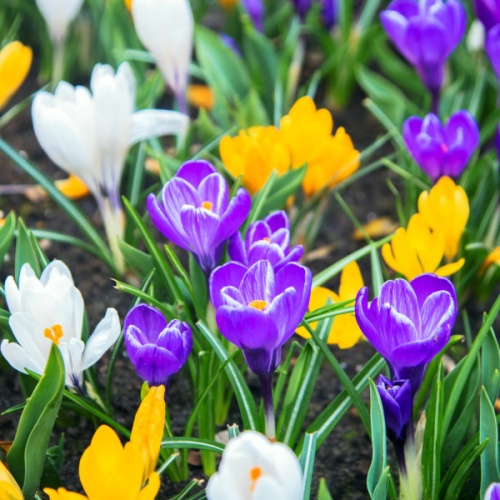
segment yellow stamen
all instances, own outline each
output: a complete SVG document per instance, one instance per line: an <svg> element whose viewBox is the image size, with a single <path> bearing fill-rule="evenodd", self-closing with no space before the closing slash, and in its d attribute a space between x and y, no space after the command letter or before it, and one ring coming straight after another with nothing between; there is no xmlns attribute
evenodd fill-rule
<svg viewBox="0 0 500 500"><path fill-rule="evenodd" d="M264 300L252 300L248 305L261 311L267 307L267 302Z"/></svg>
<svg viewBox="0 0 500 500"><path fill-rule="evenodd" d="M257 480L259 479L262 474L262 471L260 467L255 467L250 470L250 478L252 482L250 489L253 492L255 489Z"/></svg>
<svg viewBox="0 0 500 500"><path fill-rule="evenodd" d="M202 207L210 211L211 211L213 205L214 204L208 201L203 201L201 205L202 205Z"/></svg>
<svg viewBox="0 0 500 500"><path fill-rule="evenodd" d="M60 324L55 324L50 328L46 328L44 331L44 336L49 339L53 342L58 346L59 345L59 341L64 335L62 327Z"/></svg>
<svg viewBox="0 0 500 500"><path fill-rule="evenodd" d="M270 243L270 238L266 237L265 236L262 240L268 243Z"/></svg>

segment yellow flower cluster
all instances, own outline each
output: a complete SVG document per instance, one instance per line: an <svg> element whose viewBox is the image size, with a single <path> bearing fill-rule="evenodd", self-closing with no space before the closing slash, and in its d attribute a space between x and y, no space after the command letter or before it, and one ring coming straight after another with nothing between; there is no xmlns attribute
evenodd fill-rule
<svg viewBox="0 0 500 500"><path fill-rule="evenodd" d="M278 175L307 164L307 169L302 185L305 195L310 196L326 187L332 188L354 173L359 168L359 152L355 150L350 137L341 126L332 136L333 120L329 111L325 109L317 110L313 100L306 96L298 100L287 115L282 117L279 128L272 126L258 126L240 131L238 137L225 136L220 143L221 159L229 173L235 177L242 176L243 183L250 193L254 194L265 185L274 170Z"/></svg>
<svg viewBox="0 0 500 500"><path fill-rule="evenodd" d="M421 193L418 202L418 212L412 216L406 229L399 227L390 243L385 244L382 248L382 256L387 265L410 280L424 273L434 273L440 276L448 276L458 271L464 264L463 257L455 262L450 262L458 253L460 241L469 215L469 204L467 196L463 188L457 186L451 178L443 176L429 192L425 191ZM440 266L444 256L447 264Z"/></svg>
<svg viewBox="0 0 500 500"><path fill-rule="evenodd" d="M29 71L32 60L32 52L31 48L24 45L18 41L13 41L5 46L0 52L0 109L3 108L8 101L21 85L25 79Z"/></svg>
<svg viewBox="0 0 500 500"><path fill-rule="evenodd" d="M130 441L123 446L117 434L108 425L101 425L95 433L90 445L82 455L79 467L80 480L87 496L68 491L64 488L55 489L45 488L44 492L49 495L50 500L106 500L117 498L124 500L151 500L155 498L160 488L160 479L158 473L154 471L157 463L164 426L165 417L164 386L151 388L139 407L134 420Z"/></svg>

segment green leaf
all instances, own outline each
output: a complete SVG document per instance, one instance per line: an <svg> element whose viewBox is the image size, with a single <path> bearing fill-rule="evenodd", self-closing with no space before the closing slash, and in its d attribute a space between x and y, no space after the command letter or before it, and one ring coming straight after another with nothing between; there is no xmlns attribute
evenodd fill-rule
<svg viewBox="0 0 500 500"><path fill-rule="evenodd" d="M14 232L16 227L16 217L14 212L10 212L8 216L5 218L3 226L0 227L0 263L4 262L5 256L9 250L14 236Z"/></svg>
<svg viewBox="0 0 500 500"><path fill-rule="evenodd" d="M19 424L12 447L7 455L7 459L10 469L18 484L23 484L22 489L26 499L34 498L35 491L39 488L49 441L52 431L62 400L65 383L65 370L63 360L58 348L54 343L51 349L45 370L28 401L20 419Z"/></svg>
<svg viewBox="0 0 500 500"><path fill-rule="evenodd" d="M297 169L293 169L277 177L273 184L272 194L265 201L262 213L267 215L269 213L273 211L282 209L290 196L294 195L301 184L307 170L307 166L303 166Z"/></svg>
<svg viewBox="0 0 500 500"><path fill-rule="evenodd" d="M481 361L482 383L491 403L494 404L499 392L500 382L499 378L500 366L500 351L494 330L490 329L486 337L481 350Z"/></svg>
<svg viewBox="0 0 500 500"><path fill-rule="evenodd" d="M29 264L37 276L40 276L41 271L36 249L35 249L30 233L22 219L19 219L18 224L16 248L15 271L16 281L19 282L20 270L24 264Z"/></svg>
<svg viewBox="0 0 500 500"><path fill-rule="evenodd" d="M118 243L121 252L130 268L135 272L141 277L146 276L154 267L154 262L151 256L144 252L120 239L119 238Z"/></svg>
<svg viewBox="0 0 500 500"><path fill-rule="evenodd" d="M372 444L372 460L367 477L367 487L371 498L384 499L387 497L387 471L386 426L382 402L378 391L374 382L371 378L369 381L370 389L370 413ZM378 487L381 483L385 485L385 491Z"/></svg>
<svg viewBox="0 0 500 500"><path fill-rule="evenodd" d="M321 478L320 480L317 499L320 500L332 500L332 498L327 486L324 478Z"/></svg>
<svg viewBox="0 0 500 500"><path fill-rule="evenodd" d="M496 482L500 482L500 477L498 459L498 424L496 420L495 412L484 386L481 393L480 408L480 441L488 440L489 441L481 457L481 486L480 497L483 498L486 490L491 483Z"/></svg>
<svg viewBox="0 0 500 500"><path fill-rule="evenodd" d="M209 451L215 453L221 454L224 450L224 445L218 442L199 438L189 437L191 438L179 437L172 437L162 441L161 447L167 449L175 448L180 449L192 449Z"/></svg>
<svg viewBox="0 0 500 500"><path fill-rule="evenodd" d="M310 434L306 432L303 447L300 459L300 463L302 467L304 480L304 486L302 500L309 500L312 480L314 470L314 466L316 447L317 433Z"/></svg>

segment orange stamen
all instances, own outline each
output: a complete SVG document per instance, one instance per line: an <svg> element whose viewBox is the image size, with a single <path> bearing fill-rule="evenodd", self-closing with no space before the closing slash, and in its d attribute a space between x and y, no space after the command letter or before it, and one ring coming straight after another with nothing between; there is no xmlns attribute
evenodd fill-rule
<svg viewBox="0 0 500 500"><path fill-rule="evenodd" d="M270 238L266 237L265 236L262 240L268 243L270 243Z"/></svg>
<svg viewBox="0 0 500 500"><path fill-rule="evenodd" d="M252 300L248 305L261 311L267 307L267 302L264 300Z"/></svg>
<svg viewBox="0 0 500 500"><path fill-rule="evenodd" d="M62 327L60 324L55 324L50 328L46 328L44 331L44 337L45 337L51 340L54 344L59 345L59 341L64 335Z"/></svg>
<svg viewBox="0 0 500 500"><path fill-rule="evenodd" d="M255 467L250 470L250 478L252 482L250 489L253 492L255 489L257 480L259 479L262 474L262 471L260 467Z"/></svg>
<svg viewBox="0 0 500 500"><path fill-rule="evenodd" d="M213 205L214 204L208 201L203 201L201 205L204 208L210 211L211 211Z"/></svg>

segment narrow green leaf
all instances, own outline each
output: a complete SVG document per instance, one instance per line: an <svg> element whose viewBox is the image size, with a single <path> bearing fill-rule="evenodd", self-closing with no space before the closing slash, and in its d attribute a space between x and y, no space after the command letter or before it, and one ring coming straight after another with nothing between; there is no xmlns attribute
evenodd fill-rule
<svg viewBox="0 0 500 500"><path fill-rule="evenodd" d="M224 450L224 445L218 442L199 438L189 437L191 438L179 437L172 437L162 441L161 447L167 449L175 448L180 449L192 449L210 451L214 453L222 454Z"/></svg>
<svg viewBox="0 0 500 500"><path fill-rule="evenodd" d="M16 247L15 270L16 281L19 282L20 270L24 264L29 264L37 276L40 276L41 269L33 243L28 230L22 219L19 219L18 223Z"/></svg>
<svg viewBox="0 0 500 500"><path fill-rule="evenodd" d="M0 262L4 262L5 256L9 250L14 236L14 232L16 227L16 217L13 211L5 218L3 226L0 227Z"/></svg>
<svg viewBox="0 0 500 500"><path fill-rule="evenodd" d="M313 474L316 448L317 433L311 433L313 434L306 433L305 436L302 451L300 457L300 463L302 467L304 479L304 487L302 499L305 500L309 500Z"/></svg>
<svg viewBox="0 0 500 500"><path fill-rule="evenodd" d="M480 441L489 440L488 444L481 456L481 484L480 497L483 498L486 490L491 483L496 482L500 482L500 478L498 458L498 426L494 409L491 403L488 394L483 386L481 394L480 407Z"/></svg>
<svg viewBox="0 0 500 500"><path fill-rule="evenodd" d="M486 337L481 350L481 361L482 383L491 403L494 404L499 392L499 386L500 382L499 378L500 366L500 351L494 330L490 329Z"/></svg>
<svg viewBox="0 0 500 500"><path fill-rule="evenodd" d="M332 500L332 498L327 486L324 478L321 478L320 480L318 492L318 500Z"/></svg>

